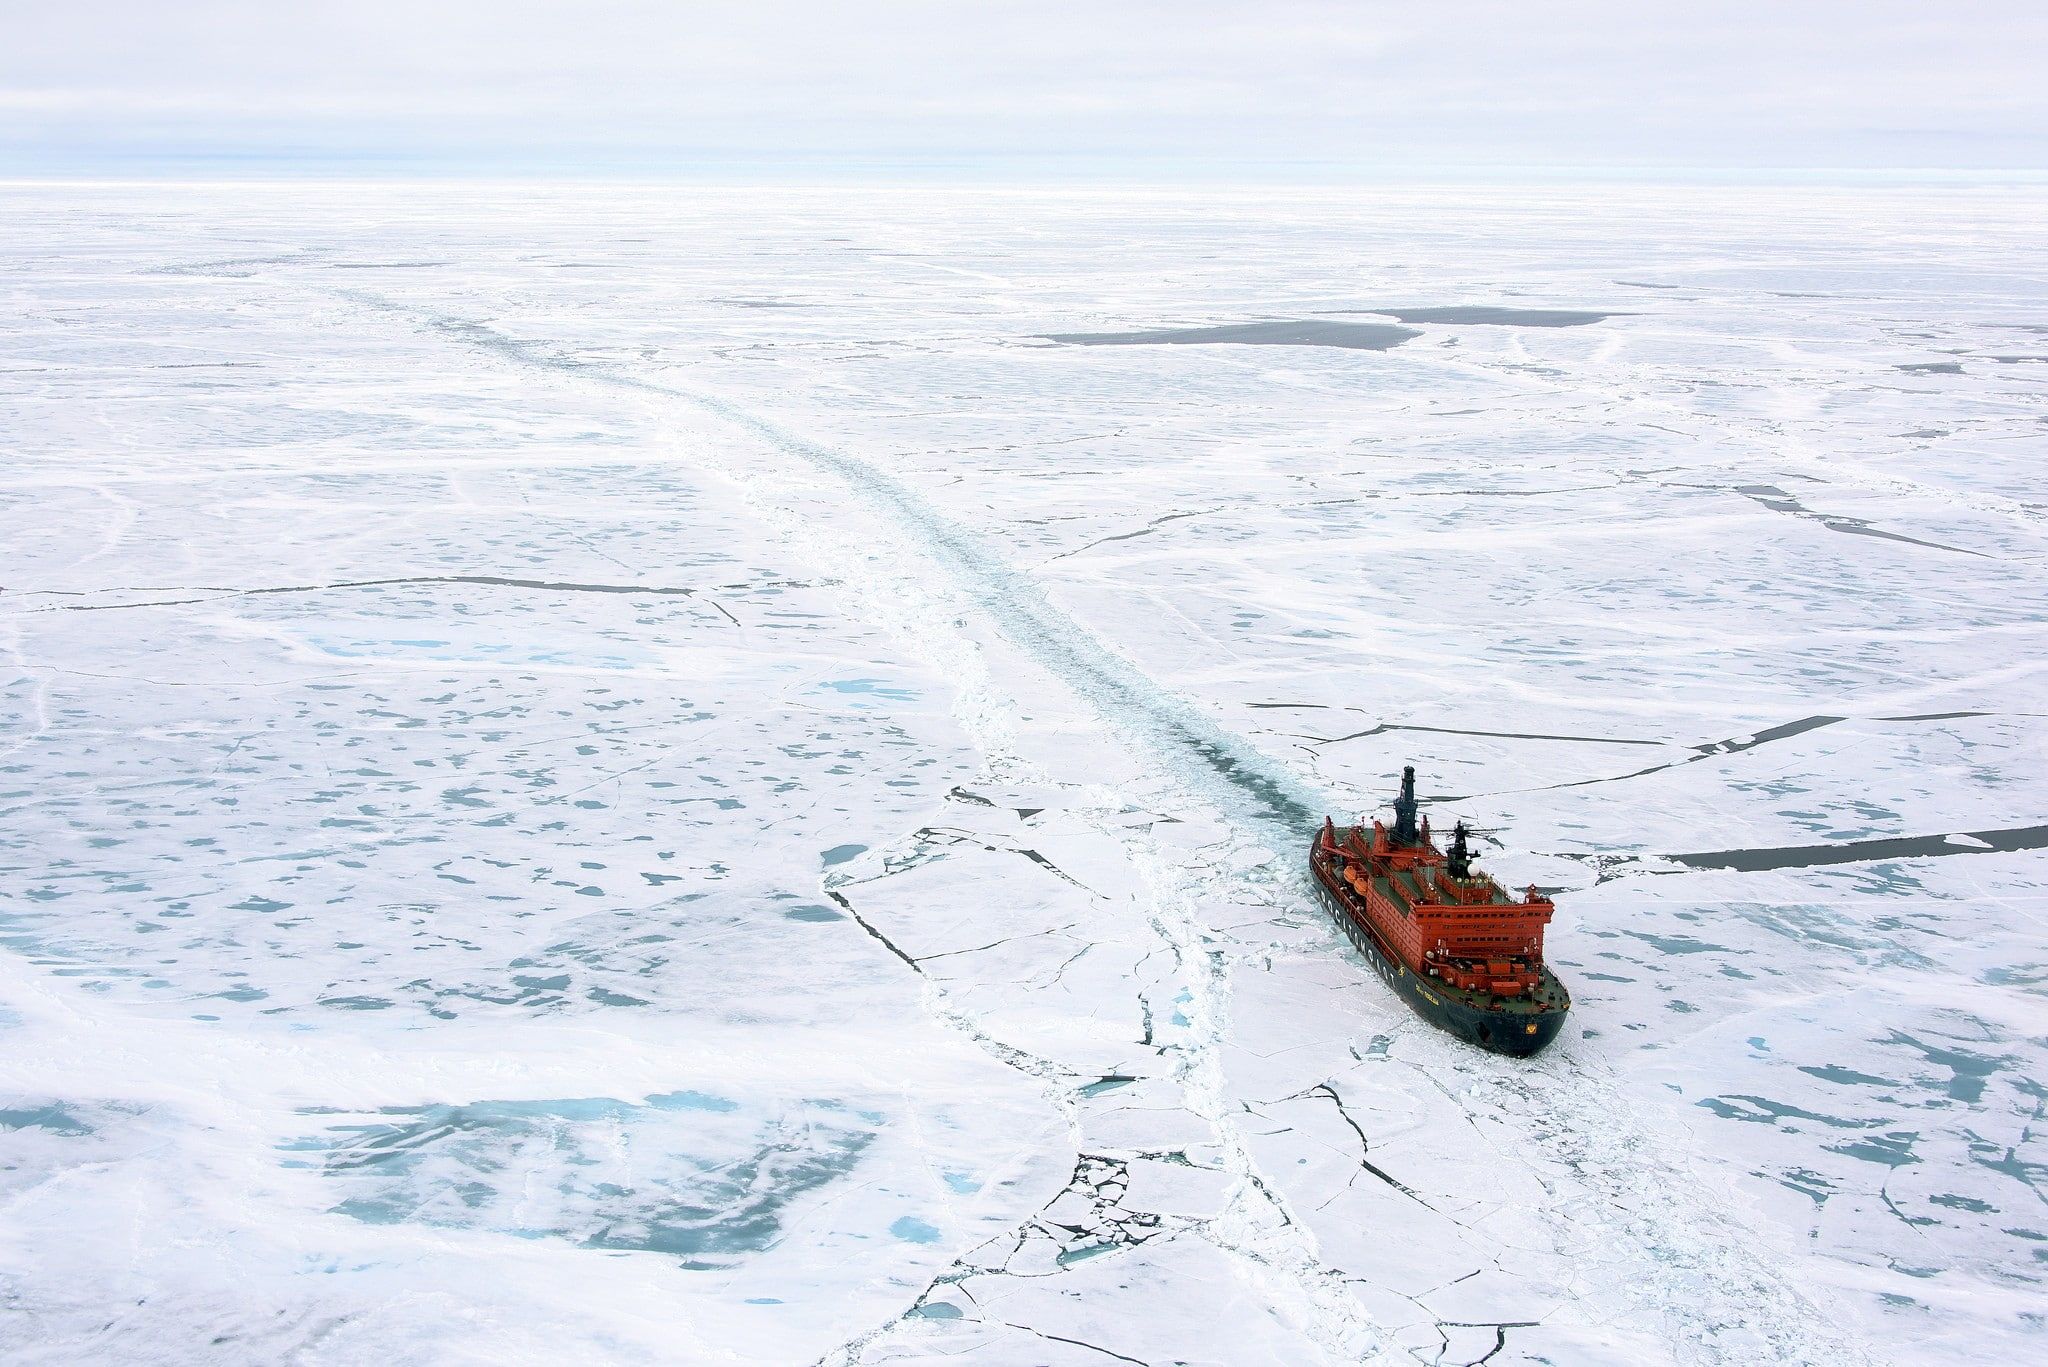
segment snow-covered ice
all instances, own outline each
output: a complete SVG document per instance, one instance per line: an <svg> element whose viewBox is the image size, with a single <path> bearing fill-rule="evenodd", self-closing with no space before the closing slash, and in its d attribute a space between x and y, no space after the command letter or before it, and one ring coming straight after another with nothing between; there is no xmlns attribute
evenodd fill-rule
<svg viewBox="0 0 2048 1367"><path fill-rule="evenodd" d="M1638 189L1085 192L418 185L0 186L0 1352L14 1360L1347 1363L1974 1362L2043 1351L2048 654L2048 304L2041 192ZM1577 999L1566 1033L1536 1061L1481 1056L1409 1016L1326 922L1301 870L1313 825L1380 804L1415 762L1436 823L1469 819L1502 881L1556 889L1551 958Z"/></svg>

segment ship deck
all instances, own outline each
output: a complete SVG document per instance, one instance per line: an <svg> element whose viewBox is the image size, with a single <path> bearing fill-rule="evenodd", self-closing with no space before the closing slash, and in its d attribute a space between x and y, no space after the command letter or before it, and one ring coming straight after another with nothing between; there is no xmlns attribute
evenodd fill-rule
<svg viewBox="0 0 2048 1367"><path fill-rule="evenodd" d="M1514 1017L1533 1017L1568 1011L1571 1003L1568 991L1546 965L1538 965L1539 980L1534 992L1507 998L1476 989L1463 989L1437 978L1413 975L1418 989L1433 1000L1439 998L1472 1009ZM1312 855L1311 864L1327 896L1334 897L1346 916L1373 942L1377 952L1391 965L1405 969L1397 953L1386 942L1355 893L1340 880L1332 878ZM1387 876L1374 874L1374 887L1385 896L1387 890ZM1396 878L1405 875L1413 886L1413 874L1406 870L1394 870ZM1409 904L1424 900L1417 894Z"/></svg>

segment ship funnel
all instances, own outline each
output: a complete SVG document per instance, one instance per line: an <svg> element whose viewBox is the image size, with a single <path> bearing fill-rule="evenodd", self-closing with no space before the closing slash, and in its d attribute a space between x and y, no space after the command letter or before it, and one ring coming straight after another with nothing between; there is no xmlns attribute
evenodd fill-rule
<svg viewBox="0 0 2048 1367"><path fill-rule="evenodd" d="M1417 821L1418 802L1415 791L1415 766L1404 766L1401 792L1394 804L1396 820L1391 836L1394 843L1400 845L1411 845L1417 843L1420 837Z"/></svg>

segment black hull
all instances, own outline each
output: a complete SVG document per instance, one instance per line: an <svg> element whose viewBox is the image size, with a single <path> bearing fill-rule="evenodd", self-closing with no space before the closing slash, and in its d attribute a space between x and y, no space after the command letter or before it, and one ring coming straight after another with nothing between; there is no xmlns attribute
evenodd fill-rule
<svg viewBox="0 0 2048 1367"><path fill-rule="evenodd" d="M1326 908L1383 981L1422 1018L1453 1035L1484 1050L1515 1057L1528 1057L1540 1051L1559 1034L1568 1011L1531 1012L1484 1008L1460 1001L1438 984L1429 983L1406 969L1380 942L1324 880L1320 870L1311 865L1311 875Z"/></svg>

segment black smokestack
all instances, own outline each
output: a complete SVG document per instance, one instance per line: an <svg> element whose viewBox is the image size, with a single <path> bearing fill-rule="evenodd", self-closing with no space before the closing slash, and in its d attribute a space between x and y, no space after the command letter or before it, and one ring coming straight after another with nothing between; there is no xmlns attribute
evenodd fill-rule
<svg viewBox="0 0 2048 1367"><path fill-rule="evenodd" d="M1401 792L1394 805L1396 821L1391 837L1394 843L1400 845L1416 844L1420 837L1417 821L1418 802L1415 792L1415 767L1410 765L1404 767Z"/></svg>

